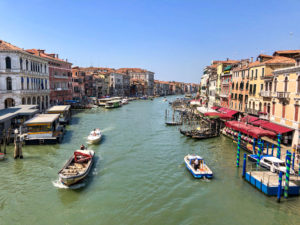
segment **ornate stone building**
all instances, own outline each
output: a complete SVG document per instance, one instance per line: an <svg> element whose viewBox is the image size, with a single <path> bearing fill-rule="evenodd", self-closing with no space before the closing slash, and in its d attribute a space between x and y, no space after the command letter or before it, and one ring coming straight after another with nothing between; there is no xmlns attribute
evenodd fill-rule
<svg viewBox="0 0 300 225"><path fill-rule="evenodd" d="M22 104L31 104L38 105L41 111L49 107L49 92L50 94L49 85L49 76L48 61L41 57L29 53L20 48L13 45L2 40L0 40L0 109L6 108Z"/></svg>

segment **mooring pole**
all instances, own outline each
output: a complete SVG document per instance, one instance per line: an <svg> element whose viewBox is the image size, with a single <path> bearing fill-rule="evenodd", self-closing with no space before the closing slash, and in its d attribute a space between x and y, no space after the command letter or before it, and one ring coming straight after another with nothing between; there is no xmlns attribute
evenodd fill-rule
<svg viewBox="0 0 300 225"><path fill-rule="evenodd" d="M262 141L258 140L258 152L257 157L258 155L257 162L257 168L259 166L261 153L261 142Z"/></svg>
<svg viewBox="0 0 300 225"><path fill-rule="evenodd" d="M294 172L295 157L295 149L293 147L293 153L292 164L292 168Z"/></svg>
<svg viewBox="0 0 300 225"><path fill-rule="evenodd" d="M279 176L278 185L277 198L277 202L280 203L281 194L282 188L282 178L283 174L282 171L280 171Z"/></svg>
<svg viewBox="0 0 300 225"><path fill-rule="evenodd" d="M286 172L286 177L285 184L284 193L284 197L287 198L288 196L289 183L290 169L291 158L291 154L288 150L287 152L287 157Z"/></svg>
<svg viewBox="0 0 300 225"><path fill-rule="evenodd" d="M4 154L6 154L6 131L4 130L3 134L4 134L3 138L4 150Z"/></svg>
<svg viewBox="0 0 300 225"><path fill-rule="evenodd" d="M241 137L241 133L239 132L238 136L237 151L237 155L236 166L239 167L240 155L240 147Z"/></svg>
<svg viewBox="0 0 300 225"><path fill-rule="evenodd" d="M256 142L256 138L254 138L253 141L253 154L256 154L255 147L256 143L254 142Z"/></svg>
<svg viewBox="0 0 300 225"><path fill-rule="evenodd" d="M243 170L242 177L245 177L246 173L246 161L247 155L248 154L244 153L243 164Z"/></svg>
<svg viewBox="0 0 300 225"><path fill-rule="evenodd" d="M273 155L274 149L274 144L272 144L272 156L275 156Z"/></svg>
<svg viewBox="0 0 300 225"><path fill-rule="evenodd" d="M280 159L281 155L280 143L281 141L281 134L278 134L278 140L277 138L278 143L277 148L277 158Z"/></svg>
<svg viewBox="0 0 300 225"><path fill-rule="evenodd" d="M267 156L269 153L269 143L267 143Z"/></svg>

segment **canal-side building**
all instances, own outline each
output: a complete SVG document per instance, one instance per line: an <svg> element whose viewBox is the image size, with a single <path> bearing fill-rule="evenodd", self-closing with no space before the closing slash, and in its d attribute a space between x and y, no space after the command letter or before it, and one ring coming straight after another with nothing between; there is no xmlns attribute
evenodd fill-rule
<svg viewBox="0 0 300 225"><path fill-rule="evenodd" d="M72 70L72 78L73 100L82 101L85 95L85 87L84 83L85 77L85 71L84 71L79 67L73 67Z"/></svg>
<svg viewBox="0 0 300 225"><path fill-rule="evenodd" d="M208 101L209 101L208 97L209 87L208 89L209 83L209 75L206 73L204 73L201 78L200 85L200 104L202 104L206 106L208 106Z"/></svg>
<svg viewBox="0 0 300 225"><path fill-rule="evenodd" d="M249 59L243 59L238 63L236 67L232 69L232 75L231 92L230 96L231 94L230 108L237 111L241 112L245 112L247 110L248 98L249 92L248 94L249 84L249 63L250 63Z"/></svg>
<svg viewBox="0 0 300 225"><path fill-rule="evenodd" d="M273 78L273 70L292 66L295 64L295 60L290 58L279 56L270 56L261 54L257 57L257 61L251 66L249 73L250 79L249 86L250 84L249 91L249 107L247 112L254 115L260 116L261 118L268 119L270 118L272 100L273 96L272 89L276 92L276 84L274 87L273 82L277 82L277 80Z"/></svg>
<svg viewBox="0 0 300 225"><path fill-rule="evenodd" d="M136 86L137 80L141 80L143 82L139 82L140 84L142 83L146 86L142 89L144 89L144 94L142 95L153 95L154 93L154 72L138 68L121 68L115 71L122 74L126 74L130 76L130 79L134 79L131 83Z"/></svg>
<svg viewBox="0 0 300 225"><path fill-rule="evenodd" d="M0 39L0 109L11 107L23 104L34 105L38 105L40 110L42 111L48 108L50 99L49 96L50 91L49 86L49 73L48 62L45 58L28 53L22 49Z"/></svg>
<svg viewBox="0 0 300 225"><path fill-rule="evenodd" d="M209 78L208 85L208 106L211 107L215 105L216 105L216 92L217 78L217 74L216 67L217 69L217 64L212 64L214 65L207 66L204 71L204 73L208 74L208 80Z"/></svg>
<svg viewBox="0 0 300 225"><path fill-rule="evenodd" d="M28 49L26 51L34 55L39 56L46 59L48 62L49 73L50 91L50 105L63 104L67 100L72 100L73 95L72 94L72 63L71 63L66 60L60 59L57 54L50 54L45 52L45 50L37 49Z"/></svg>
<svg viewBox="0 0 300 225"><path fill-rule="evenodd" d="M299 141L300 120L299 116L300 96L300 54L292 56L296 59L294 66L273 70L273 78L274 84L272 100L272 112L270 118L271 121L277 124L283 125L284 127L291 128L283 131L288 131L283 134L283 143L286 145L295 145L299 147Z"/></svg>
<svg viewBox="0 0 300 225"><path fill-rule="evenodd" d="M112 96L124 96L123 81L123 74L119 72L111 72L113 73L109 73L109 95Z"/></svg>

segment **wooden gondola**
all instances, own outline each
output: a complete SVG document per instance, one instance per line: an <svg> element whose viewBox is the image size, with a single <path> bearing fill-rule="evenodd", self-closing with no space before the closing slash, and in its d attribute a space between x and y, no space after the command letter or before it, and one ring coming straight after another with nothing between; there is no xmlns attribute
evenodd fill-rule
<svg viewBox="0 0 300 225"><path fill-rule="evenodd" d="M171 121L169 122L165 122L166 125L171 126L175 126L182 125L182 122L180 121L175 122L177 121Z"/></svg>
<svg viewBox="0 0 300 225"><path fill-rule="evenodd" d="M92 150L76 150L74 153L59 172L59 180L64 184L67 186L77 183L83 179L87 176L91 168L93 163L94 151Z"/></svg>
<svg viewBox="0 0 300 225"><path fill-rule="evenodd" d="M196 135L192 136L192 138L197 139L199 140L212 138L220 136L217 134L202 134L200 135Z"/></svg>

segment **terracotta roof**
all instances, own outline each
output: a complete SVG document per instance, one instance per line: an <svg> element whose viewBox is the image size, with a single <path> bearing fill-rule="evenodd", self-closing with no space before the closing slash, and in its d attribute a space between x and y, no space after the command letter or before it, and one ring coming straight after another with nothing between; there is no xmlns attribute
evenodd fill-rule
<svg viewBox="0 0 300 225"><path fill-rule="evenodd" d="M258 57L270 58L274 57L269 55L264 54L260 54Z"/></svg>
<svg viewBox="0 0 300 225"><path fill-rule="evenodd" d="M25 52L24 50L20 48L9 43L2 40L0 40L0 51L20 51Z"/></svg>
<svg viewBox="0 0 300 225"><path fill-rule="evenodd" d="M118 69L117 70L117 71L123 73L134 72L138 73L139 72L140 73L147 72L147 70L139 68L120 68Z"/></svg>
<svg viewBox="0 0 300 225"><path fill-rule="evenodd" d="M59 61L62 62L70 64L73 64L62 59L58 58L57 54L51 53L53 54L45 53L45 50L37 49L26 49L28 50L24 50L27 52L34 55L44 58L51 60Z"/></svg>
<svg viewBox="0 0 300 225"><path fill-rule="evenodd" d="M275 51L273 54L273 56L280 54L300 54L300 50L278 50L280 51Z"/></svg>
<svg viewBox="0 0 300 225"><path fill-rule="evenodd" d="M275 57L271 57L273 58L262 63L263 64L268 64L266 65L273 64L295 64L295 60L287 57L279 56L273 56Z"/></svg>

